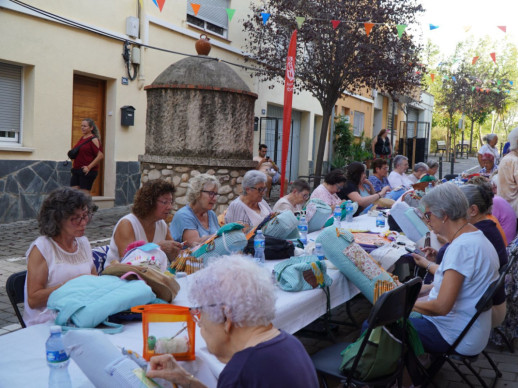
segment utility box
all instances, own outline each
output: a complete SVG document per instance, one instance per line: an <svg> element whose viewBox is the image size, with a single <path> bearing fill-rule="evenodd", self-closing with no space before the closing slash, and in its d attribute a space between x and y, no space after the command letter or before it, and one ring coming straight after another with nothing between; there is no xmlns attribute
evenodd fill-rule
<svg viewBox="0 0 518 388"><path fill-rule="evenodd" d="M131 37L136 38L138 38L139 34L139 18L132 16L130 16L126 18L126 34Z"/></svg>
<svg viewBox="0 0 518 388"><path fill-rule="evenodd" d="M121 125L124 126L134 126L134 115L135 107L131 106L126 105L126 106L121 107Z"/></svg>

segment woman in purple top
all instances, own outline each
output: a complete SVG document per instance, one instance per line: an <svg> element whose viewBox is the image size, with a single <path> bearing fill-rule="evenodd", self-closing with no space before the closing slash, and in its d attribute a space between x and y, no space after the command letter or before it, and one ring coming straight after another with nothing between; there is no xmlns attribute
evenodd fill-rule
<svg viewBox="0 0 518 388"><path fill-rule="evenodd" d="M226 365L218 379L217 387L299 387L318 388L319 384L314 366L303 346L295 337L274 327L272 323L275 313L275 287L271 280L271 275L264 269L245 257L231 256L215 262L207 268L195 273L190 280L189 297L196 306L190 309L200 328L200 332L206 343L207 349ZM197 388L206 386L177 363L172 355L162 355L151 358L148 377L164 378L183 387Z"/></svg>

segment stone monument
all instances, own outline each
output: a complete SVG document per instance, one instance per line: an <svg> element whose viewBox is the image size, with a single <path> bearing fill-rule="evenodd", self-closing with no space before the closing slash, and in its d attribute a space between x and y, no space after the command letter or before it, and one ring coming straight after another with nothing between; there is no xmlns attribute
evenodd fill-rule
<svg viewBox="0 0 518 388"><path fill-rule="evenodd" d="M171 65L158 76L151 85L145 87L148 102L147 106L145 155L138 155L141 166L142 184L149 180L161 178L174 183L176 189L175 211L187 203L186 194L189 179L201 173L208 173L216 176L221 183L216 214L222 213L233 199L240 195L242 177L249 169L254 169L256 164L253 160L253 139L254 105L257 94L251 92L245 83L230 66L206 56L198 56L183 59Z"/></svg>

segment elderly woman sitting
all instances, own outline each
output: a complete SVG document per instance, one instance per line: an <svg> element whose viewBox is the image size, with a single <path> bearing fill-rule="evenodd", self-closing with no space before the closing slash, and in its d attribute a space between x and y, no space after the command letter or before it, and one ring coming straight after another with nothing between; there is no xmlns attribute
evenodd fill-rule
<svg viewBox="0 0 518 388"><path fill-rule="evenodd" d="M27 274L25 286L24 315L24 320L27 326L45 322L54 319L53 314L45 309L50 294L69 280L78 276L87 274L98 275L93 262L90 243L84 235L86 226L92 217L92 210L93 204L90 196L78 190L66 187L55 190L44 200L38 218L41 236L32 243L26 253L27 261Z"/></svg>
<svg viewBox="0 0 518 388"><path fill-rule="evenodd" d="M498 171L498 168L495 163L495 159L492 153L485 153L481 155L479 155L480 162L482 166L482 169L478 173L484 176L491 177Z"/></svg>
<svg viewBox="0 0 518 388"><path fill-rule="evenodd" d="M169 231L165 221L170 214L173 206L173 196L175 192L174 185L163 180L153 180L145 183L136 193L131 213L121 218L115 226L107 256L106 265L113 261L120 261L129 245L134 242L139 241L152 242L158 244L170 260L175 259L181 248L182 244L174 241Z"/></svg>
<svg viewBox="0 0 518 388"><path fill-rule="evenodd" d="M291 192L277 201L273 208L273 212L281 212L285 210L289 210L295 213L301 211L304 203L309 199L310 187L307 181L300 179L295 180L291 187Z"/></svg>
<svg viewBox="0 0 518 388"><path fill-rule="evenodd" d="M196 307L191 308L191 312L200 327L201 334L207 345L207 349L226 365L218 379L217 387L302 387L315 388L319 386L314 366L301 343L294 336L275 328L271 322L275 314L275 287L271 281L270 274L247 258L231 256L215 262L207 268L195 273L190 280L189 297ZM166 379L183 387L197 388L206 386L180 366L170 354L152 357L147 376L153 378L157 377Z"/></svg>
<svg viewBox="0 0 518 388"><path fill-rule="evenodd" d="M176 212L170 226L170 231L173 239L179 242L184 242L189 246L197 245L202 243L218 231L219 226L217 217L213 209L217 203L219 186L220 184L217 178L208 174L201 174L194 177L190 180L187 194L188 204Z"/></svg>
<svg viewBox="0 0 518 388"><path fill-rule="evenodd" d="M260 224L262 220L272 212L271 208L263 198L267 190L266 183L267 178L265 174L256 170L250 170L244 175L242 183L242 194L231 203L226 211L225 218L225 223L240 222L250 227L254 227Z"/></svg>
<svg viewBox="0 0 518 388"><path fill-rule="evenodd" d="M444 352L457 338L475 312L477 302L492 282L498 278L499 259L495 248L482 232L469 223L467 219L469 204L467 198L458 187L451 183L446 183L435 188L423 197L421 203L425 208L425 218L433 231L450 241L450 245L446 248L442 262L438 265L420 256L414 255L417 264L435 275L427 300L415 302L414 310L422 314L422 318L411 318L426 351L432 353ZM483 312L456 349L460 354L471 355L480 353L487 344L491 328L491 311Z"/></svg>
<svg viewBox="0 0 518 388"><path fill-rule="evenodd" d="M341 199L349 199L358 203L358 209L354 216L359 215L366 207L372 204L384 196L391 188L388 186L383 187L379 193L376 193L370 181L366 177L366 168L362 163L356 162L352 162L347 168L347 181L345 186L338 194ZM365 183L369 183L369 192L364 187Z"/></svg>
<svg viewBox="0 0 518 388"><path fill-rule="evenodd" d="M413 184L418 183L422 177L426 175L429 169L429 167L426 163L420 162L415 164L413 169L413 173L408 176L408 178L412 183Z"/></svg>
<svg viewBox="0 0 518 388"><path fill-rule="evenodd" d="M400 187L410 188L413 183L405 173L409 166L408 158L402 155L397 155L394 159L394 170L389 174L388 179L390 185L393 190Z"/></svg>

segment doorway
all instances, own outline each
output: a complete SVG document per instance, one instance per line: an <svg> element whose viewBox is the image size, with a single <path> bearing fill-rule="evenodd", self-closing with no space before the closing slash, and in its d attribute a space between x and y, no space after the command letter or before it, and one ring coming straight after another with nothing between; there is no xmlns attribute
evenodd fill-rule
<svg viewBox="0 0 518 388"><path fill-rule="evenodd" d="M72 136L71 143L71 148L78 142L82 135L81 128L81 121L86 118L90 118L95 121L100 133L103 152L106 156L105 131L105 111L106 81L101 80L80 75L74 75L73 88ZM104 158L99 165L99 172L97 177L93 184L91 191L92 196L103 196L104 170Z"/></svg>

